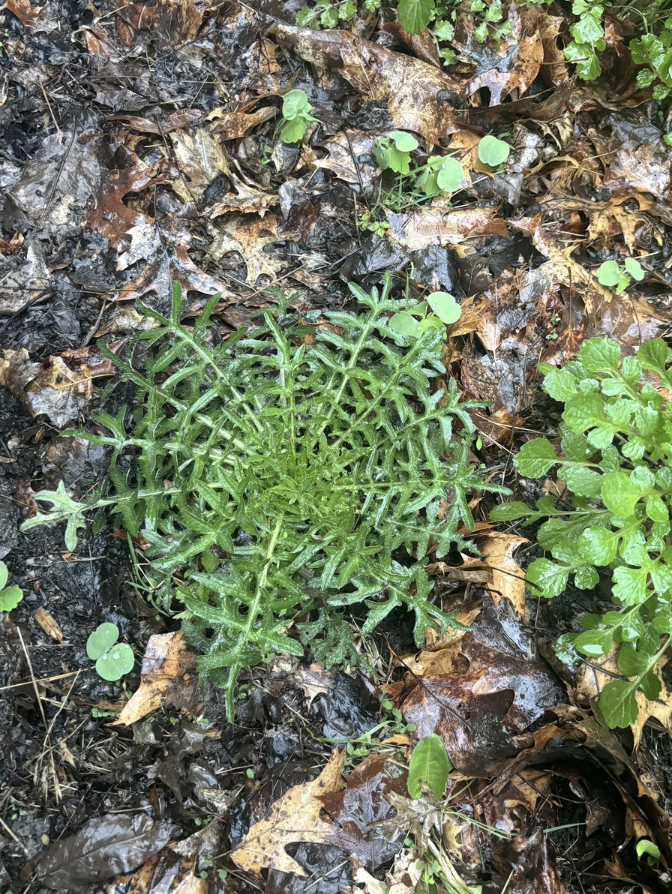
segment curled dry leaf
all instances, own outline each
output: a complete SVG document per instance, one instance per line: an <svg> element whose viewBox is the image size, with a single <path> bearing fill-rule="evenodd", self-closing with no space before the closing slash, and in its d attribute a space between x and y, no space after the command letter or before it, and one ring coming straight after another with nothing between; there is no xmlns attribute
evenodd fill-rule
<svg viewBox="0 0 672 894"><path fill-rule="evenodd" d="M149 639L142 663L140 686L123 708L118 719L109 726L128 725L136 722L149 713L169 704L177 708L189 708L195 706L198 690L198 678L194 671L195 657L188 647L182 630L173 633L152 635Z"/></svg>
<svg viewBox="0 0 672 894"><path fill-rule="evenodd" d="M114 5L117 9L118 18L137 30L141 29L153 32L174 44L181 44L196 38L203 20L203 12L197 9L194 0L159 0L153 6L141 0L129 3L123 0L115 0Z"/></svg>
<svg viewBox="0 0 672 894"><path fill-rule="evenodd" d="M34 613L33 618L38 625L50 638L59 643L63 643L64 637L63 632L58 624L47 610L40 606Z"/></svg>
<svg viewBox="0 0 672 894"><path fill-rule="evenodd" d="M301 878L307 877L305 871L285 850L286 845L296 842L305 842L333 844L337 828L321 819L320 814L323 808L322 796L339 791L344 785L341 772L346 752L335 749L330 759L318 777L312 781L291 788L274 803L268 816L252 826L240 845L231 854L231 858L238 868L262 879L262 870L268 868L293 874Z"/></svg>
<svg viewBox="0 0 672 894"><path fill-rule="evenodd" d="M223 148L206 126L201 126L192 131L177 131L169 134L179 169L183 177L172 182L172 188L184 202L199 202L208 186L222 174L233 177L228 158Z"/></svg>

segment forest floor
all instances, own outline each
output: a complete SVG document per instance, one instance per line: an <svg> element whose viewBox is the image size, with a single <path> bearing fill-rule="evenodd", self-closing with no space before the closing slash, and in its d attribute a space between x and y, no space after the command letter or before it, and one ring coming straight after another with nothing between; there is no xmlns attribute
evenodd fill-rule
<svg viewBox="0 0 672 894"><path fill-rule="evenodd" d="M349 281L370 288L391 272L398 296L449 291L461 306L461 318L448 328L446 365L463 395L488 404L471 415L479 433L478 460L527 502L554 490L519 478L510 460L530 433L555 433L558 408L541 390L537 363L571 360L584 338L608 334L628 350L671 329L670 150L662 142L658 106L635 82L636 71L616 23L608 26L602 78L589 84L576 79L560 48L568 14L557 5L510 11L511 32L497 48L475 42L460 18L464 62L444 69L432 39L410 36L388 15L355 17L350 31L296 30L297 0L107 2L7 0L0 16L2 45L0 183L4 197L0 252L0 553L25 599L0 619L0 889L14 894L52 890L152 894L259 891L319 894L433 891L428 864L441 891L517 894L604 891L668 891L671 875L635 856L634 841L649 838L671 866L672 748L669 731L654 721L635 732L608 732L589 710L598 672L572 673L555 658L551 642L609 594L571 589L549 604L526 594L522 570L539 551L518 528L504 532L486 521L491 502L476 509L480 566L436 568L438 593L471 629L453 649L414 653L411 624L395 613L367 643L371 673L345 673L288 657L244 676L234 726L227 723L219 690L198 684L178 623L158 612L135 586L125 532L105 528L66 553L60 530L18 528L37 508L35 492L59 483L81 497L105 478L106 450L60 431L88 424L116 370L96 346L102 338L118 353L145 322L138 301L166 309L172 280L181 282L193 318L208 295L222 293L215 319L224 334L243 325L282 288L298 308L342 308L350 302ZM371 145L392 130L412 131L423 147L457 152L469 182L451 201L400 191L394 177L377 168ZM448 813L405 799L410 724L442 735L455 765ZM116 684L100 679L86 653L86 640L100 622L114 622L137 657L135 671ZM286 146L275 134L284 92L304 89L316 120L301 143ZM637 256L646 277L619 296L599 284L594 272L603 261ZM513 151L496 173L478 160L477 145L484 132L505 139ZM269 817L255 854L247 830ZM441 843L419 863L423 840ZM121 384L112 400L131 399ZM468 702L467 720L454 710Z"/></svg>

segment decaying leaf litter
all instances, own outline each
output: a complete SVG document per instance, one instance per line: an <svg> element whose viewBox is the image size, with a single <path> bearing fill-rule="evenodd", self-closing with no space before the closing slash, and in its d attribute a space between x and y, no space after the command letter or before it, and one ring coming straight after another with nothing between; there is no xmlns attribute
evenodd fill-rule
<svg viewBox="0 0 672 894"><path fill-rule="evenodd" d="M406 615L397 613L358 646L371 660L371 671L348 673L284 655L242 680L234 725L227 724L219 689L198 686L193 655L174 622L147 603L130 559L146 546L109 526L64 551L59 531L41 528L20 534L19 524L39 510L34 493L63 479L69 492L81 497L105 478L107 451L60 431L88 421L101 402L114 413L133 397L96 344L100 337L122 357L134 333L153 324L139 312L141 300L166 311L172 280L181 283L193 321L209 295L221 293L215 316L220 337L246 324L283 289L300 312L347 306L349 280L370 288L391 271L397 293L418 299L434 290L453 293L463 313L448 329L444 365L465 396L489 402L487 409L469 411L480 435L476 458L527 503L547 494L562 498L558 484L517 478L510 456L533 433L553 433L552 404L540 389L537 363L562 364L592 335L610 335L627 349L668 332L670 156L650 92L635 85L636 70L615 24L602 56L604 76L587 86L563 58L569 11L560 6L509 9L510 32L493 45L474 42L465 9L455 23L460 63L444 69L433 42L403 32L391 11L356 18L349 31L296 29L293 4L202 4L180 0L110 5L50 3L40 9L23 0L3 9L2 276L0 553L26 597L3 621L3 767L0 883L13 890L190 891L426 891L428 864L447 891L665 890L669 877L670 742L668 689L647 706L653 721L632 733L610 732L593 715L590 702L613 671L606 662L585 662L575 675L557 661L551 645L578 611L592 611L604 594L573 589L543 605L524 589L523 568L538 550L519 528L505 532L486 521L493 498L475 494L476 542L482 557L450 555L431 563L437 600L461 622L453 637L429 636L418 654ZM455 198L400 204L373 156L373 143L393 130L413 132L422 152L456 151L467 177ZM432 733L441 736L453 765L441 810L430 792L410 800L405 779L411 745ZM112 622L136 652L136 673L116 684L99 679L86 652L86 639L101 622ZM286 146L274 136L285 92L304 89L317 120L301 143ZM637 256L646 276L618 296L597 280L600 263ZM499 171L482 164L476 147L483 133L504 137L513 150ZM637 859L641 841L653 843L658 859Z"/></svg>

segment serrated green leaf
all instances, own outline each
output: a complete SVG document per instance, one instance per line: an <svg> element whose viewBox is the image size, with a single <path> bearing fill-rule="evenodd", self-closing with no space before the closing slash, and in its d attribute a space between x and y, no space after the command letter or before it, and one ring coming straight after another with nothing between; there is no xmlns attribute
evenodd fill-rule
<svg viewBox="0 0 672 894"><path fill-rule="evenodd" d="M0 612L10 612L23 600L23 593L20 587L15 585L0 589Z"/></svg>

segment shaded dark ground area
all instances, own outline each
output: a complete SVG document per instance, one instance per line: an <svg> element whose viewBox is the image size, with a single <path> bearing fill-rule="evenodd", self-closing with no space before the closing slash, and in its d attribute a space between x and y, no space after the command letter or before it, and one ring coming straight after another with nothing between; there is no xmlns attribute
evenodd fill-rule
<svg viewBox="0 0 672 894"><path fill-rule="evenodd" d="M408 619L397 615L366 645L373 671L358 676L280 660L243 681L235 727L228 725L217 689L199 689L175 634L180 624L160 613L137 582L124 533L105 528L65 553L61 532L40 528L22 535L18 524L36 511L35 492L60 480L79 497L105 478L106 452L58 431L87 422L101 404L114 409L133 397L95 347L101 337L119 353L143 322L138 300L166 307L172 278L188 292L191 316L215 290L223 295L216 316L223 333L244 324L278 286L295 295L294 307L337 307L348 300L347 281L373 285L389 269L398 292L449 291L462 303L462 317L450 330L445 363L465 394L492 403L473 417L481 435L480 459L523 500L541 497L539 485L516 480L509 458L528 432L554 431L558 413L540 390L535 364L571 358L584 337L608 333L627 347L670 329L670 151L662 143L658 105L634 85L636 72L616 26L603 56L604 78L588 87L574 79L560 49L566 9L522 10L523 25L497 53L463 39L477 57L443 72L436 50L364 14L349 32L312 33L292 30L297 3L199 5L190 0L104 5L50 2L39 11L25 0L10 0L0 18L3 47L0 178L4 198L0 244L0 554L26 598L0 621L1 889L17 893L56 890L198 894L217 891L313 892L374 891L376 878L415 888L404 840L414 822L440 838L461 879L488 892L668 890L669 874L635 858L634 840L649 837L668 862L672 759L668 729L653 721L632 757L632 733L609 734L590 716L591 668L572 676L555 660L549 643L609 595L571 590L548 606L526 597L519 576L535 550L513 533L495 533L485 521L489 505L479 504L479 546L488 559L472 576L436 566L438 598L474 629L450 648L413 657ZM471 182L454 200L398 206L371 155L372 141L393 127L414 131L423 141L458 151ZM272 858L257 877L239 869L235 849L282 795L314 778L347 739L348 788L329 792L312 820L298 810L298 828L273 845L305 868L306 879ZM443 736L457 770L450 819L414 815L393 794L404 795L408 723ZM121 685L103 682L85 653L86 638L103 621L115 622L139 661ZM152 635L167 678L155 710L126 725L112 725L140 681L140 660ZM273 137L282 94L292 86L306 90L319 122L301 146L285 146ZM622 253L640 254L647 278L618 298L599 285L590 270ZM480 170L474 147L483 131L504 135L514 149L501 174ZM386 225L381 236L361 226L363 211ZM379 705L384 684L393 708Z"/></svg>

